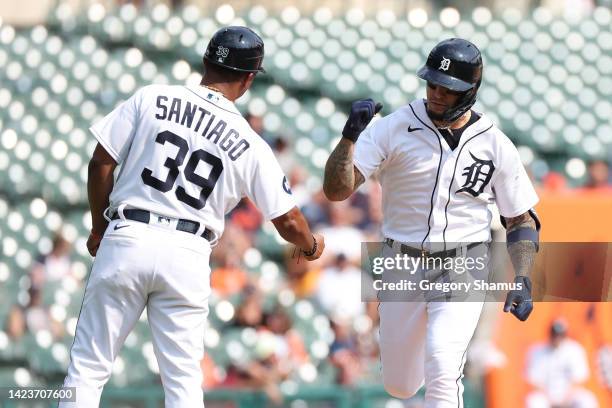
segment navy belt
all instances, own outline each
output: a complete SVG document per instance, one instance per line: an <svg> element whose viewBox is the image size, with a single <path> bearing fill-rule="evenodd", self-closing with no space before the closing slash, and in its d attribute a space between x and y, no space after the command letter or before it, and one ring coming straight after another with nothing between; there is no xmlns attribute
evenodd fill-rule
<svg viewBox="0 0 612 408"><path fill-rule="evenodd" d="M151 218L151 214L148 210L134 209L124 209L123 212L124 217L129 220L136 221L149 224ZM200 226L199 222L183 219L179 219L176 226L176 230L182 231L187 233L196 234ZM213 233L211 229L205 228L201 236L210 242L213 237ZM121 219L117 211L111 215L111 220Z"/></svg>
<svg viewBox="0 0 612 408"><path fill-rule="evenodd" d="M412 257L442 258L452 258L457 256L457 252L461 247L433 253L423 250L422 250L403 244L402 243L400 249L403 254L406 254ZM478 242L474 242L467 245L468 250L482 244ZM395 240L388 238L385 241L386 244L392 247Z"/></svg>

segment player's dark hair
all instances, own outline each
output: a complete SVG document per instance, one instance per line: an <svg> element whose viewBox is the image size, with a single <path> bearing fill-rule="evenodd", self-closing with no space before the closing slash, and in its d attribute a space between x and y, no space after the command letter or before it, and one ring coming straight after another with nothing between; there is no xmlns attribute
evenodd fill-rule
<svg viewBox="0 0 612 408"><path fill-rule="evenodd" d="M246 77L251 73L245 72L237 71L220 66L215 64L209 63L204 59L204 73L207 78L215 82L240 82L246 79Z"/></svg>

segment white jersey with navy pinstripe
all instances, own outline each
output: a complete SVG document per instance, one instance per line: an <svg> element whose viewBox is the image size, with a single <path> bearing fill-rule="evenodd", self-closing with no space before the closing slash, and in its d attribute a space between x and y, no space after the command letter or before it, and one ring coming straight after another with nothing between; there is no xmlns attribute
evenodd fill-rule
<svg viewBox="0 0 612 408"><path fill-rule="evenodd" d="M495 202L501 215L505 217L514 217L526 212L538 202L538 197L521 162L517 149L505 134L484 114L465 130L455 151L451 149L427 115L424 100L418 99L374 123L361 134L355 146L354 165L367 178L377 170L382 188L383 206L383 219L382 232L385 237L408 243L421 243L424 249L430 249L432 244L447 243L481 242L490 241L490 226L492 215L488 205Z"/></svg>

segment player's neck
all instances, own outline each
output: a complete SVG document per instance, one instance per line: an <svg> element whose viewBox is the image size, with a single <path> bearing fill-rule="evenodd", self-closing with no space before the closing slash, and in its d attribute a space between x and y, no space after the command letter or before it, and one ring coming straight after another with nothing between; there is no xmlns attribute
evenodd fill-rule
<svg viewBox="0 0 612 408"><path fill-rule="evenodd" d="M471 110L469 110L465 113L458 119L454 122L450 123L441 121L433 120L434 125L438 128L453 129L458 129L463 127L470 120L471 116Z"/></svg>
<svg viewBox="0 0 612 408"><path fill-rule="evenodd" d="M206 88L219 93L223 95L227 99L233 102L237 99L236 92L231 84L211 81L203 78L199 85Z"/></svg>

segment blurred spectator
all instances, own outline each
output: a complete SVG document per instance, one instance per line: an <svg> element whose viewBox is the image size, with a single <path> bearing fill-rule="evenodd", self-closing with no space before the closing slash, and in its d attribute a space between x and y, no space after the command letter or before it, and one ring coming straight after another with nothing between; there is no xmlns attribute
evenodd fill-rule
<svg viewBox="0 0 612 408"><path fill-rule="evenodd" d="M299 332L293 329L291 320L287 314L279 304L271 312L265 315L264 321L264 325L259 333L261 335L267 333L272 334L275 342L275 346L274 351L279 362L279 364L286 365L285 371L288 372L298 367L309 359L304 342Z"/></svg>
<svg viewBox="0 0 612 408"><path fill-rule="evenodd" d="M4 330L9 338L14 341L20 340L25 334L27 329L26 325L24 309L17 305L13 305L9 311L5 322L5 326Z"/></svg>
<svg viewBox="0 0 612 408"><path fill-rule="evenodd" d="M265 140L269 145L273 144L274 137L270 134L264 129L263 117L258 115L253 114L249 112L245 116L245 118L249 124L251 128Z"/></svg>
<svg viewBox="0 0 612 408"><path fill-rule="evenodd" d="M258 303L250 303L248 299L256 299L253 297L246 297L247 301L240 306L241 324L248 323L254 327L258 326L257 339L253 351L253 360L236 363L228 367L227 375L223 385L230 386L251 387L262 390L274 405L282 404L283 398L279 387L280 383L289 377L300 365L308 360L308 355L302 339L298 332L292 329L292 323L288 316L280 306L276 307L266 315L263 320L258 319L261 313L250 313L247 309L253 307L261 311ZM261 327L255 322L262 322Z"/></svg>
<svg viewBox="0 0 612 408"><path fill-rule="evenodd" d="M206 353L200 363L203 375L202 389L208 390L213 388L221 384L223 377L221 370L215 365L215 363L208 353Z"/></svg>
<svg viewBox="0 0 612 408"><path fill-rule="evenodd" d="M59 322L52 318L47 307L43 303L40 289L33 287L31 287L28 292L29 296L29 302L25 309L25 318L26 326L29 332L34 334L41 331L49 331L55 339L59 339L63 337L64 333L63 325Z"/></svg>
<svg viewBox="0 0 612 408"><path fill-rule="evenodd" d="M214 264L224 264L227 253L231 253L240 259L242 259L246 250L253 246L252 237L248 234L246 234L242 228L235 223L231 221L231 217L226 226L224 233L220 239L218 244L211 253L211 262Z"/></svg>
<svg viewBox="0 0 612 408"><path fill-rule="evenodd" d="M567 191L568 187L567 185L567 181L564 176L560 173L552 171L550 171L543 177L541 186L545 191L552 192L558 192Z"/></svg>
<svg viewBox="0 0 612 408"><path fill-rule="evenodd" d="M288 248L285 252L285 268L287 279L287 284L294 294L299 298L308 298L314 295L317 289L322 271L320 262L298 262L297 258L294 255L294 248Z"/></svg>
<svg viewBox="0 0 612 408"><path fill-rule="evenodd" d="M365 307L361 299L361 273L360 269L350 264L344 254L338 254L333 264L324 269L318 283L316 297L319 302L327 314L341 317L351 319L351 320L364 313Z"/></svg>
<svg viewBox="0 0 612 408"><path fill-rule="evenodd" d="M588 176L588 180L585 185L585 188L592 189L611 189L612 187L609 181L609 166L607 162L603 160L596 160L589 163L587 169Z"/></svg>
<svg viewBox="0 0 612 408"><path fill-rule="evenodd" d="M248 275L240 266L240 259L235 252L228 251L224 254L223 263L212 271L211 276L211 288L220 296L224 298L239 293L244 289L248 282Z"/></svg>
<svg viewBox="0 0 612 408"><path fill-rule="evenodd" d="M71 249L71 244L59 233L54 236L52 243L52 248L50 253L44 256L37 258L30 272L30 276L33 288L41 289L46 282L50 282L59 281L66 277L72 277L72 263L70 255Z"/></svg>
<svg viewBox="0 0 612 408"><path fill-rule="evenodd" d="M354 211L354 226L361 230L366 230L370 228L371 221L369 216L370 214L370 204L369 197L367 192L360 189L353 193L350 198L349 201L352 211Z"/></svg>
<svg viewBox="0 0 612 408"><path fill-rule="evenodd" d="M329 217L330 226L321 229L319 232L326 237L326 252L325 256L333 258L340 254L344 254L351 263L360 264L361 256L361 244L365 238L363 232L354 227L354 223L358 217L358 211L352 208L348 200L340 202L332 202L328 203Z"/></svg>
<svg viewBox="0 0 612 408"><path fill-rule="evenodd" d="M320 225L328 223L328 215L327 211L328 201L325 197L322 189L321 189L310 197L309 201L302 206L302 211L304 215L307 219L311 225ZM328 244L327 242L326 242L326 249ZM326 240L328 240L326 236Z"/></svg>
<svg viewBox="0 0 612 408"><path fill-rule="evenodd" d="M290 149L289 143L285 137L280 135L272 140L271 146L276 157L283 171L286 175L290 174L292 170L296 165L295 156L295 152Z"/></svg>
<svg viewBox="0 0 612 408"><path fill-rule="evenodd" d="M242 292L242 301L237 309L234 320L234 325L240 327L251 327L256 328L260 326L263 322L264 315L261 295L253 285L247 285Z"/></svg>
<svg viewBox="0 0 612 408"><path fill-rule="evenodd" d="M262 215L252 201L247 198L243 198L239 204L234 208L230 215L230 219L234 225L241 228L242 230L251 234L255 233L260 227L262 223Z"/></svg>
<svg viewBox="0 0 612 408"><path fill-rule="evenodd" d="M306 185L308 174L304 168L296 164L288 173L289 185L291 192L294 197L297 206L301 208L309 203L311 199L311 194L307 188Z"/></svg>
<svg viewBox="0 0 612 408"><path fill-rule="evenodd" d="M354 385L360 379L362 372L362 367L359 356L357 343L351 331L350 320L339 318L333 318L331 322L331 327L334 334L334 340L330 347L330 360L332 364L337 370L337 376L336 380L338 384L345 385Z"/></svg>
<svg viewBox="0 0 612 408"><path fill-rule="evenodd" d="M227 370L227 375L222 385L230 387L234 387L251 388L263 391L274 406L280 406L283 402L283 397L279 386L281 382L287 378L289 374L279 362L276 354L274 350L275 342L272 335L268 334L264 335L260 335L255 346L255 359L244 363L230 365Z"/></svg>
<svg viewBox="0 0 612 408"><path fill-rule="evenodd" d="M605 388L612 394L612 344L608 344L601 347L598 351L597 362L599 375Z"/></svg>
<svg viewBox="0 0 612 408"><path fill-rule="evenodd" d="M581 386L589 377L589 368L585 350L579 343L567 337L567 324L562 320L555 320L552 324L550 330L550 338L549 343L534 345L527 355L527 380L536 389L527 396L526 403L527 408L593 408L598 406L597 401L592 393Z"/></svg>

